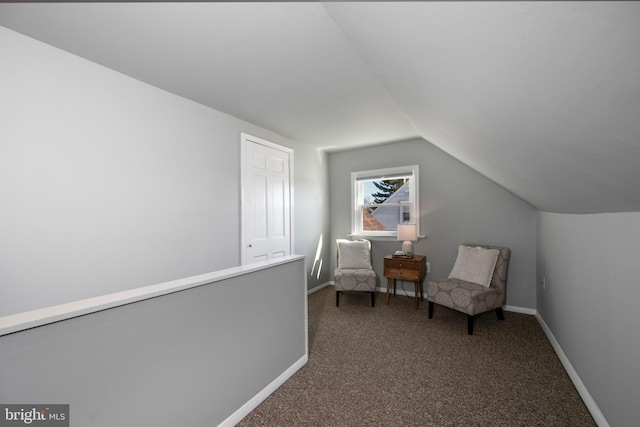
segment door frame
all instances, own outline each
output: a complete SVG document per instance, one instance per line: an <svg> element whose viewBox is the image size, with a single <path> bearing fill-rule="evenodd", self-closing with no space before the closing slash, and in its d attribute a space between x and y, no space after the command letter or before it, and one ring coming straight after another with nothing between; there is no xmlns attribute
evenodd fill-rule
<svg viewBox="0 0 640 427"><path fill-rule="evenodd" d="M245 222L246 218L246 189L247 170L246 167L247 148L248 144L259 144L286 153L289 159L289 240L290 254L295 253L294 240L294 183L293 179L294 173L294 150L288 147L283 146L249 134L241 131L241 224L240 253L241 265L247 265L247 256L246 249L248 244L247 239Z"/></svg>

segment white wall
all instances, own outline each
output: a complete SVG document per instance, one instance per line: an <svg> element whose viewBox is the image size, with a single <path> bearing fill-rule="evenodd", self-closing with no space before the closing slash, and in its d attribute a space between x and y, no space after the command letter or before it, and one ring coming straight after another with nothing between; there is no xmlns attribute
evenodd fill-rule
<svg viewBox="0 0 640 427"><path fill-rule="evenodd" d="M334 255L330 252L329 235L329 191L327 159L327 153L302 146L295 151L295 168L294 172L295 188L295 213L294 224L296 253L307 255L308 288L312 289L324 284L331 280L334 272L329 270L329 258Z"/></svg>
<svg viewBox="0 0 640 427"><path fill-rule="evenodd" d="M240 132L245 132L295 149L294 201L296 227L313 208L313 222L305 222L305 231L297 233L296 247L313 260L319 235L327 236L326 179L323 156L316 150L253 125L156 88L0 26L0 50L3 56L0 71L0 247L0 316L64 302L185 277L238 265L240 261ZM303 182L304 194L295 189L297 181ZM330 277L309 280L309 287Z"/></svg>
<svg viewBox="0 0 640 427"><path fill-rule="evenodd" d="M537 210L527 203L424 140L419 139L360 149L331 153L329 159L332 241L337 238L345 238L350 231L351 224L350 209L351 204L350 173L356 171L420 164L420 190L421 232L428 237L414 244L414 252L421 254L426 254L431 263L431 272L426 279L447 277L456 259L458 245L462 243L476 243L508 246L512 249L507 294L507 304L516 307L535 309ZM374 241L372 252L374 267L382 281L382 287L387 287L383 275L383 257L401 246L399 242ZM335 266L335 247L331 260Z"/></svg>
<svg viewBox="0 0 640 427"><path fill-rule="evenodd" d="M640 303L640 287L638 269L640 262L640 213L574 215L539 212L538 273L540 282L545 278L545 288L538 284L538 311L609 424L613 426L628 426L638 424L637 406L639 399L640 369L636 366L640 356L640 324L635 312Z"/></svg>

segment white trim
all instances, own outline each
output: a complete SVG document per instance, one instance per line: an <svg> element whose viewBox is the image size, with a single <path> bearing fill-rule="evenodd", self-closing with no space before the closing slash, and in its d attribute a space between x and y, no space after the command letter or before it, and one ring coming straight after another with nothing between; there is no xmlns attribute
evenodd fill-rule
<svg viewBox="0 0 640 427"><path fill-rule="evenodd" d="M294 215L294 150L288 147L283 146L243 132L241 132L241 175L240 179L241 185L241 199L240 250L240 257L242 266L247 263L245 250L246 246L245 213L246 206L245 193L245 182L246 164L247 144L251 142L266 146L288 154L289 160L289 217L290 253L295 254Z"/></svg>
<svg viewBox="0 0 640 427"><path fill-rule="evenodd" d="M385 236L375 235L355 234L349 234L346 236L356 240L361 239L367 239L373 241L397 241L397 236Z"/></svg>
<svg viewBox="0 0 640 427"><path fill-rule="evenodd" d="M310 295L322 289L331 285L335 285L333 281L329 281L319 285L307 291L307 295Z"/></svg>
<svg viewBox="0 0 640 427"><path fill-rule="evenodd" d="M88 314L168 294L209 284L245 274L266 269L278 265L295 261L306 258L301 255L292 255L232 268L162 283L109 294L21 313L7 316L0 318L0 336Z"/></svg>
<svg viewBox="0 0 640 427"><path fill-rule="evenodd" d="M359 208L361 205L356 202L361 199L362 194L357 193L356 184L358 181L397 176L401 175L406 176L411 175L412 179L409 182L412 200L409 206L411 206L411 222L416 224L417 228L417 233L420 237L420 196L419 186L420 182L419 171L419 164L362 171L351 172L351 179L350 183L351 187L351 234L364 238L374 240L384 240L388 239L393 240L397 239L397 231L363 231L360 223L362 220ZM396 206L394 204L389 206Z"/></svg>
<svg viewBox="0 0 640 427"><path fill-rule="evenodd" d="M530 315L536 315L537 311L534 309L527 308L514 306L507 305L503 307L505 311L518 313Z"/></svg>
<svg viewBox="0 0 640 427"><path fill-rule="evenodd" d="M308 362L308 355L306 354L285 371L251 399L221 423L218 425L224 427L228 426L230 427L234 426L250 413L254 409L274 392L287 380Z"/></svg>
<svg viewBox="0 0 640 427"><path fill-rule="evenodd" d="M569 376L594 420L599 427L609 427L609 424L602 413L586 387L573 367L549 328L539 313L536 312L535 316L546 335L562 364L565 370Z"/></svg>
<svg viewBox="0 0 640 427"><path fill-rule="evenodd" d="M412 297L410 298L415 298L415 292L411 290L405 290L402 285L401 283L400 286L396 286L396 295L405 296ZM386 295L387 291L387 287L379 287L378 286L377 291ZM403 282L402 280L398 279L397 282ZM389 290L392 294L393 290L393 289ZM413 286L413 282L411 282L412 284L412 288Z"/></svg>
<svg viewBox="0 0 640 427"><path fill-rule="evenodd" d="M533 309L507 305L503 307L505 311L537 316L537 311ZM415 298L415 291L411 290L405 289L401 285L396 287L396 293L402 296L407 296ZM331 281L314 289L314 292L323 288L329 285L335 285L335 281ZM377 287L375 291L386 294L388 288L384 287ZM398 282L414 282L398 280Z"/></svg>
<svg viewBox="0 0 640 427"><path fill-rule="evenodd" d="M418 165L409 165L407 166L393 167L362 171L352 172L352 177L358 180L369 180L375 178L383 178L389 177L391 178L402 175L406 175L407 170L418 168Z"/></svg>
<svg viewBox="0 0 640 427"><path fill-rule="evenodd" d="M397 294L400 293L402 297L403 296L409 296L413 298L415 298L415 291L405 290L400 285L400 289L396 288L397 292ZM386 296L387 288L385 287L376 287L376 292L385 294ZM329 286L327 285L335 286L335 282L333 281L329 281L331 282L328 282L324 285L321 287Z"/></svg>

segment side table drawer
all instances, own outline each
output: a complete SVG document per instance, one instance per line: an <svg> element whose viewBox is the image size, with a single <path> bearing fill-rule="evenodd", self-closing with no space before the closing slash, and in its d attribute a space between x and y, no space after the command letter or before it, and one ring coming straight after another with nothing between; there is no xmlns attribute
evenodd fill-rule
<svg viewBox="0 0 640 427"><path fill-rule="evenodd" d="M384 276L404 280L420 280L420 263L415 260L401 259L391 259L385 258L384 263Z"/></svg>

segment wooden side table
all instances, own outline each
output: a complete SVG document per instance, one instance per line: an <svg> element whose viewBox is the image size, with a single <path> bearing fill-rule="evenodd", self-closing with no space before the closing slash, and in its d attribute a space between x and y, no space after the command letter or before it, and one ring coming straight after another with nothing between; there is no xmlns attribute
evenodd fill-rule
<svg viewBox="0 0 640 427"><path fill-rule="evenodd" d="M423 285L426 275L426 256L420 255L414 255L412 259L397 258L393 258L391 254L384 257L384 275L387 279L386 305L389 303L390 289L393 284L393 294L396 295L396 279L414 282L416 310L419 308L419 301L424 299Z"/></svg>

